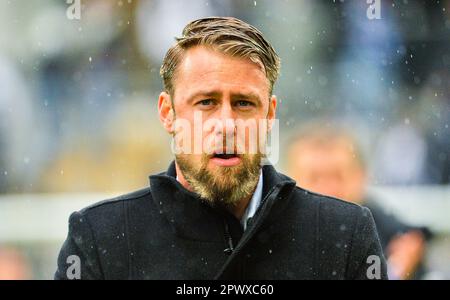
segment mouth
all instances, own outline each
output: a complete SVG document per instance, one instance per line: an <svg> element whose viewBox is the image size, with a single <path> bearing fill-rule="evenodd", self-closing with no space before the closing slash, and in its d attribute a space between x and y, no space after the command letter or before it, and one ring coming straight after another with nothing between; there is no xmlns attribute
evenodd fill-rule
<svg viewBox="0 0 450 300"><path fill-rule="evenodd" d="M214 154L211 159L212 162L218 166L225 167L230 167L235 166L241 163L241 159L239 155L235 154Z"/></svg>

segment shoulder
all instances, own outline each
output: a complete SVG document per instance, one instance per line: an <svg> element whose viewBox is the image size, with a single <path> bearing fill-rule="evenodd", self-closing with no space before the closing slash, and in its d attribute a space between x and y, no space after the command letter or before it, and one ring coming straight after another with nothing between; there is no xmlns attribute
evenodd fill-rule
<svg viewBox="0 0 450 300"><path fill-rule="evenodd" d="M99 201L80 210L79 213L83 215L95 214L107 211L109 212L114 211L123 210L124 205L135 204L151 197L151 191L150 187L148 187L115 197Z"/></svg>
<svg viewBox="0 0 450 300"><path fill-rule="evenodd" d="M366 234L374 230L375 226L372 214L368 208L359 205L335 198L319 194L297 187L295 189L297 203L302 203L296 207L298 214L298 218L303 218L314 224L317 232L322 236L333 237L331 240L340 239L353 239L358 232Z"/></svg>
<svg viewBox="0 0 450 300"><path fill-rule="evenodd" d="M93 279L104 278L112 275L108 271L112 264L122 272L126 272L124 261L116 258L128 252L128 243L129 239L128 235L128 207L131 205L142 205L143 201L150 200L150 188L145 188L137 191L101 201L72 213L69 219L69 229L68 236L61 250L58 261L58 270L55 277L64 279L67 269L66 258L70 255L74 254L80 257L84 263L82 265L82 277L88 279Z"/></svg>
<svg viewBox="0 0 450 300"><path fill-rule="evenodd" d="M70 217L69 224L74 226L84 223L94 231L100 230L101 231L105 230L107 232L113 228L122 229L127 220L128 211L133 207L145 207L145 205L151 205L152 195L151 197L150 187L146 188L112 198L103 200L93 204L73 213Z"/></svg>
<svg viewBox="0 0 450 300"><path fill-rule="evenodd" d="M296 186L294 190L295 195L295 199L301 201L304 206L305 206L310 210L315 209L320 216L329 220L344 220L348 221L353 219L357 217L365 216L371 213L368 208L346 201L336 198L320 194L304 189L300 187Z"/></svg>

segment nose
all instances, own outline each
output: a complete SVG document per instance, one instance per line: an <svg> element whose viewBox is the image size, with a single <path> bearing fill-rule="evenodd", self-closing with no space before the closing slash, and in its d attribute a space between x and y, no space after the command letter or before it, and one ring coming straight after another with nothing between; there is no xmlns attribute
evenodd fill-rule
<svg viewBox="0 0 450 300"><path fill-rule="evenodd" d="M216 135L223 137L223 144L226 149L234 148L234 143L235 135L236 131L235 114L229 101L225 101L221 106L218 118L218 122L215 131Z"/></svg>

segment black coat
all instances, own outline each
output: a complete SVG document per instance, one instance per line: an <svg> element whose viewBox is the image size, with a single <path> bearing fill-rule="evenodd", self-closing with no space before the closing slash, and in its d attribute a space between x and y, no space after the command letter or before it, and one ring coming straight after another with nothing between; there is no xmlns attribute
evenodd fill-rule
<svg viewBox="0 0 450 300"><path fill-rule="evenodd" d="M375 254L379 257L381 279L387 279L386 267L373 219L369 210L360 206L309 192L296 186L294 181L278 172L271 166L263 166L263 199L260 207L244 233L239 221L227 211L211 207L199 199L197 195L185 189L176 179L175 166L173 162L167 172L150 177L150 187L122 196L95 204L71 215L69 222L69 233L59 255L55 279L67 279L67 269L73 265L67 258L72 255L78 255L81 263L81 279L367 279L367 270L372 264L368 257Z"/></svg>

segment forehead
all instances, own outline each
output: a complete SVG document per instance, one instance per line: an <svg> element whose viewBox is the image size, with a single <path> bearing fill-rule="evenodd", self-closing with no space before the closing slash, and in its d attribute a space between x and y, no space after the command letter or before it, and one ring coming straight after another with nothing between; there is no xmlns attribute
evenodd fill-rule
<svg viewBox="0 0 450 300"><path fill-rule="evenodd" d="M256 63L247 58L235 57L222 53L217 50L204 46L197 46L186 50L186 51L175 75L175 90L178 97L180 93L194 92L202 90L221 92L229 91L239 93L250 93L263 95L267 95L269 91L269 82L267 78L262 64Z"/></svg>

